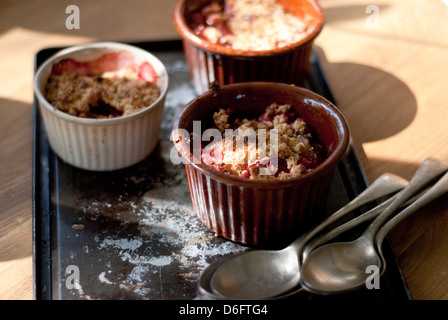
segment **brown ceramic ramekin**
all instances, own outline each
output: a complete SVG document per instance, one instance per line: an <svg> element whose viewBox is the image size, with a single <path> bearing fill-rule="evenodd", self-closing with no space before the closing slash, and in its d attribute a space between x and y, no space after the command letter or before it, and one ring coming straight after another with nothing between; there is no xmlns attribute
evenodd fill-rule
<svg viewBox="0 0 448 320"><path fill-rule="evenodd" d="M277 2L283 5L286 10L300 17L306 14L312 16L312 27L313 31L300 41L287 46L271 50L251 51L233 50L232 48L211 43L196 35L188 25L193 12L211 0L181 0L175 8L174 17L174 23L177 30L183 39L184 49L192 83L198 95L209 89L209 84L216 81L221 85L239 82L260 81L280 82L290 84L303 85L306 80L309 68L309 59L312 49L313 42L322 29L324 22L324 12L315 0L278 0Z"/></svg>
<svg viewBox="0 0 448 320"><path fill-rule="evenodd" d="M345 153L349 145L349 128L342 114L329 101L314 93L298 86L267 82L248 82L228 85L207 92L192 100L178 115L173 125L172 138L175 146L185 164L193 207L202 223L218 235L233 241L249 245L268 247L281 247L288 244L302 232L323 219L325 214L324 209L335 168ZM292 105L296 111L310 126L327 152L327 158L314 170L299 177L285 180L275 180L263 181L243 178L222 173L193 158L191 140L186 139L185 132L194 132L193 124L200 120L201 132L211 127L213 113L221 107L233 108L236 115L253 116L261 115L266 107L272 103Z"/></svg>

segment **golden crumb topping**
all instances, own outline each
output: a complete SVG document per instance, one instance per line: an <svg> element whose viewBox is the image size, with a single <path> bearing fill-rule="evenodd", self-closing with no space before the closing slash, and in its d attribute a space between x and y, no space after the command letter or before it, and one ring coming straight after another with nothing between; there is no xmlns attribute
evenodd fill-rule
<svg viewBox="0 0 448 320"><path fill-rule="evenodd" d="M285 46L300 41L310 33L314 31L312 24L312 16L306 16L300 18L288 12L276 0L225 0L223 1L213 1L199 12L194 15L192 25L193 30L199 35L213 43L224 45L237 50L249 50L256 51L273 49Z"/></svg>
<svg viewBox="0 0 448 320"><path fill-rule="evenodd" d="M125 116L139 111L147 107L157 100L160 94L159 89L155 83L140 79L135 71L130 67L114 72L106 72L98 74L88 75L80 74L65 71L59 74L52 73L48 80L45 91L45 96L47 100L51 105L60 110L75 116L87 118L110 118L120 116Z"/></svg>
<svg viewBox="0 0 448 320"><path fill-rule="evenodd" d="M212 142L203 148L202 159L205 163L224 173L252 179L288 179L302 175L316 167L325 158L324 151L320 143L313 136L309 127L305 121L297 115L294 109L289 105L270 104L262 115L255 119L235 119L229 124L229 115L233 111L221 109L214 113L213 119L217 129L223 134L223 138Z"/></svg>

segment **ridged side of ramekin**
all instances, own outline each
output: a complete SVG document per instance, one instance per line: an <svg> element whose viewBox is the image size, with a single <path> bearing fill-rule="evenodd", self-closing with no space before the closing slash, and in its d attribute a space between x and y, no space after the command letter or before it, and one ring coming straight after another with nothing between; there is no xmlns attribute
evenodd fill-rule
<svg viewBox="0 0 448 320"><path fill-rule="evenodd" d="M239 82L262 81L280 82L302 86L304 85L308 75L310 54L311 56L313 42L309 42L296 49L285 53L266 56L251 57L233 56L224 55L201 49L188 41L184 40L183 45L192 83L196 92L200 94L208 90L210 84L216 81L221 85L229 84Z"/></svg>
<svg viewBox="0 0 448 320"><path fill-rule="evenodd" d="M317 222L323 220L325 213L324 208L334 174L334 170L327 172L319 178L309 183L292 185L279 188L256 188L232 185L216 179L202 172L191 164L186 164L186 170L192 201L193 207L202 223L218 235L235 242L251 245L276 248L280 248L289 244L303 232Z"/></svg>
<svg viewBox="0 0 448 320"><path fill-rule="evenodd" d="M146 112L127 121L114 122L110 124L98 122L91 125L70 120L59 116L45 107L40 108L50 145L55 153L64 161L78 168L97 171L108 171L120 169L133 165L142 160L152 152L157 145L160 129L160 124L162 120L164 98L158 104Z"/></svg>
<svg viewBox="0 0 448 320"><path fill-rule="evenodd" d="M72 47L62 50L46 61L38 70L35 77L35 91L40 110L44 123L50 146L61 159L69 164L82 169L97 171L111 171L125 168L135 164L147 157L154 149L158 142L164 107L168 86L168 75L165 67L160 60L148 52L137 47L125 44L112 42L101 42ZM55 108L48 103L44 96L45 85L51 72L52 65L60 60L70 58L82 61L88 61L96 59L106 53L123 50L133 53L136 64L147 61L152 65L158 76L157 85L160 90L160 95L154 103L143 110L130 115L108 119L89 119L72 116Z"/></svg>
<svg viewBox="0 0 448 320"><path fill-rule="evenodd" d="M339 110L326 99L304 88L283 83L263 82L242 82L216 88L205 93L190 102L180 111L173 124L172 140L185 165L193 207L202 223L218 235L236 242L259 247L281 248L289 244L310 227L323 220L326 214L325 207L336 168L348 148L350 135L348 125ZM194 121L204 121L208 125L216 110L221 106L232 107L235 118L239 113L255 118L264 111L267 102L272 101L281 104L291 104L304 121L313 129L313 133L318 139L326 151L326 159L311 171L298 177L286 179L248 179L221 172L200 161L194 145L184 131L194 133ZM192 139L203 136L198 132Z"/></svg>

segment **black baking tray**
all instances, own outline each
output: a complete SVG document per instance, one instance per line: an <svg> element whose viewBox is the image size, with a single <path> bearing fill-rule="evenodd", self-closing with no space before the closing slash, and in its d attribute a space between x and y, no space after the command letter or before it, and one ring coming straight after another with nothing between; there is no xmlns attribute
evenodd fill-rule
<svg viewBox="0 0 448 320"><path fill-rule="evenodd" d="M129 168L112 172L90 172L75 168L61 161L50 149L35 97L34 105L33 168L33 234L34 298L41 300L80 300L87 299L108 300L112 299L129 300L193 300L210 299L198 290L197 282L200 274L210 263L223 256L252 249L216 236L198 221L192 206L184 168L171 162L169 156L173 146L170 136L173 119L180 109L196 95L190 81L181 43L178 39L164 41L131 43L153 53L166 65L170 80L159 143L155 151L143 161ZM388 269L380 278L380 289L364 289L351 293L324 297L302 292L290 298L295 300L334 299L367 299L371 300L410 299L410 295L390 245L386 240L385 249ZM328 214L342 206L366 188L367 182L352 145L339 165L333 183L327 209ZM316 52L313 52L307 87L335 103ZM50 56L61 48L46 48L35 54L35 69Z"/></svg>

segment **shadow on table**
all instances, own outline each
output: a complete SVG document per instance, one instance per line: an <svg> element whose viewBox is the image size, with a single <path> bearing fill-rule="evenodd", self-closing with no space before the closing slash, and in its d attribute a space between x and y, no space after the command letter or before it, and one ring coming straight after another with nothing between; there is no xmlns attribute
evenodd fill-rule
<svg viewBox="0 0 448 320"><path fill-rule="evenodd" d="M404 130L413 120L417 112L417 102L415 96L407 85L394 75L379 69L365 65L344 62L338 63L328 62L322 48L314 47L317 53L327 76L330 88L335 96L336 103L344 114L351 127L351 132L357 143L372 142L390 137Z"/></svg>
<svg viewBox="0 0 448 320"><path fill-rule="evenodd" d="M355 145L360 146L365 143L386 139L395 135L406 129L415 119L418 108L417 101L411 89L402 81L392 74L377 68L360 64L341 62L335 63L327 61L325 53L320 47L315 46L315 50L318 56L327 77L328 82L336 103L346 118L350 126L351 132ZM390 171L401 175L407 172L414 172L418 165L410 161L406 163L381 159L369 159L369 166L373 168L378 165L385 168L384 161L388 162L386 167L391 167ZM357 152L362 153L362 147L358 147ZM364 154L358 155L365 158Z"/></svg>

